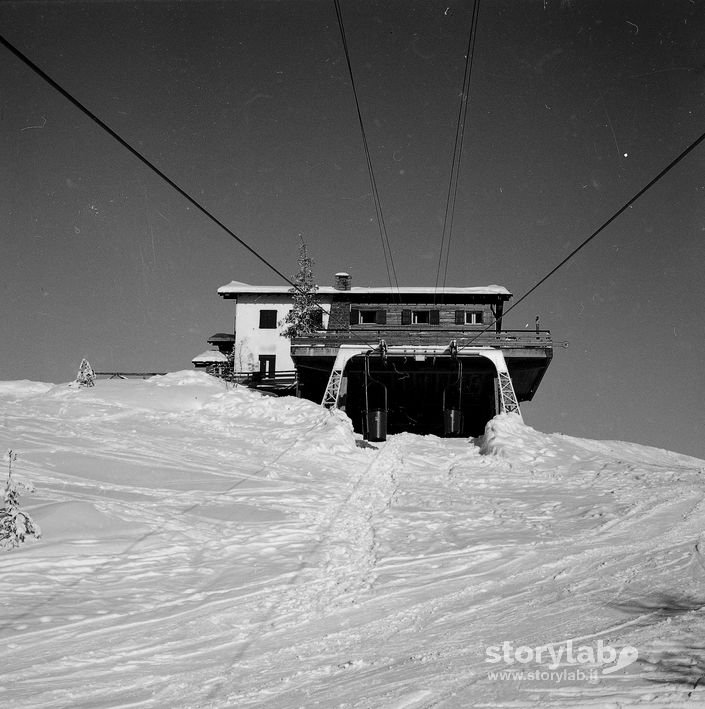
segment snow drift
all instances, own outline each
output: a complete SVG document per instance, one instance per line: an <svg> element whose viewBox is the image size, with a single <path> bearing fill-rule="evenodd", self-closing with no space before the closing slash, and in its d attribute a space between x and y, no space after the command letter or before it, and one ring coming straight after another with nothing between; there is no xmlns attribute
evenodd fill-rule
<svg viewBox="0 0 705 709"><path fill-rule="evenodd" d="M20 500L42 527L44 537L0 556L0 590L3 676L0 680L0 703L16 707L279 707L656 706L705 705L703 626L705 567L701 551L704 516L703 460L633 444L591 441L535 431L510 414L493 418L481 440L450 440L401 434L373 447L359 440L345 416L296 398L273 399L189 370L147 380L102 380L93 389L29 382L0 382L3 445L18 452L14 475L34 482L37 492ZM596 647L625 651L629 665L600 666ZM550 647L564 659L552 677L537 648ZM583 663L571 662L566 648L582 647ZM490 663L497 646L507 658Z"/></svg>

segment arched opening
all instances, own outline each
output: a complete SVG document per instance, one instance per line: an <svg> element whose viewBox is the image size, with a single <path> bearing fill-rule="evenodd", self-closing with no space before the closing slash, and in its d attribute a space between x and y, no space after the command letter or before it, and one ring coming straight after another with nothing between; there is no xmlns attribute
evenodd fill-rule
<svg viewBox="0 0 705 709"><path fill-rule="evenodd" d="M369 375L382 386L369 386L365 391L365 355L358 355L349 360L344 371L345 384L338 403L352 420L356 431L363 433L368 410L385 408L384 394L386 389L387 430L390 434L406 431L420 434L478 436L484 432L485 425L497 412L495 388L496 372L495 365L487 358L477 355L469 355L455 359L447 355L389 355L385 358L376 353L369 356ZM450 433L445 419L449 408L458 409L460 420Z"/></svg>

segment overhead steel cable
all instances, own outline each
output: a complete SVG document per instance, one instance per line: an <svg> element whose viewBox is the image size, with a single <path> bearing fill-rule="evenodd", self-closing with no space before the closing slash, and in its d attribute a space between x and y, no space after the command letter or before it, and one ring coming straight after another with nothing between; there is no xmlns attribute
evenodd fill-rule
<svg viewBox="0 0 705 709"><path fill-rule="evenodd" d="M268 268L297 290L300 290L295 284L264 257L216 217L212 213L139 151L64 88L0 34L0 43L9 51L38 75L67 100L98 125L133 155L168 184L209 219L222 229Z"/></svg>
<svg viewBox="0 0 705 709"><path fill-rule="evenodd" d="M551 277L613 222L688 155L705 140L705 132L687 147L652 179L628 200L613 214L575 248L559 263L538 281L504 312L502 317L504 317L521 303L532 293ZM497 318L480 331L468 342L458 349L467 348L483 334L493 327L497 323Z"/></svg>
<svg viewBox="0 0 705 709"><path fill-rule="evenodd" d="M376 214L384 258L390 287L399 290L399 286L389 238L387 231L373 167L370 151L363 120L351 62L339 0L334 0L336 15L347 65L361 133Z"/></svg>
<svg viewBox="0 0 705 709"><path fill-rule="evenodd" d="M216 217L185 190L109 126L94 113L0 34L0 43L46 82L68 101L106 132L123 147L167 183L177 192L209 219L217 225L261 262L298 292L304 294L304 290L286 276L258 252ZM330 316L330 306L328 309L319 303L315 305L322 313ZM378 344L365 339L365 344L374 349Z"/></svg>
<svg viewBox="0 0 705 709"><path fill-rule="evenodd" d="M434 291L434 303L440 280L441 267L444 262L442 285L446 285L455 208L458 190L460 169L470 89L470 81L475 48L480 0L475 0L472 13L465 57L465 66L457 119L452 161L447 193L436 277Z"/></svg>

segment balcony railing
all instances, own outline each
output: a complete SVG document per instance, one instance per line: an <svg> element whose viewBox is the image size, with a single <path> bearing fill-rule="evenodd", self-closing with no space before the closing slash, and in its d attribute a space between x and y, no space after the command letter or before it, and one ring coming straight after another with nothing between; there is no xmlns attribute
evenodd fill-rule
<svg viewBox="0 0 705 709"><path fill-rule="evenodd" d="M295 387L297 380L297 374L296 370L280 370L272 372L250 371L233 371L230 367L228 363L215 363L206 367L206 372L211 375L221 378L233 383L241 384L246 386L265 387Z"/></svg>
<svg viewBox="0 0 705 709"><path fill-rule="evenodd" d="M533 348L549 349L553 346L550 330L506 330L499 332L478 330L474 331L467 328L427 328L416 326L373 326L361 328L350 328L322 330L308 336L293 338L291 348L333 348L345 344L376 345L380 340L384 340L388 347L399 346L438 346L447 345L454 339L459 347L475 346L480 347L492 347L504 349Z"/></svg>

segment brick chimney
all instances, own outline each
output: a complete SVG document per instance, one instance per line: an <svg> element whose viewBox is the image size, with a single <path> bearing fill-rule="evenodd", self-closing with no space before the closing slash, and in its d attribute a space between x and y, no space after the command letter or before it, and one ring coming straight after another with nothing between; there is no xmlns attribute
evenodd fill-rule
<svg viewBox="0 0 705 709"><path fill-rule="evenodd" d="M347 291L351 290L351 278L349 274L345 272L339 272L335 274L334 288L341 291Z"/></svg>

